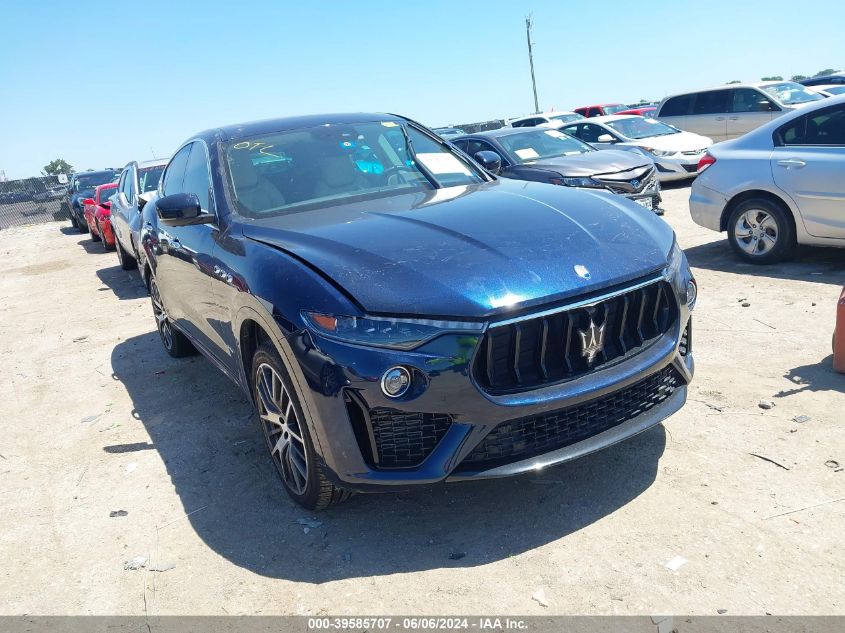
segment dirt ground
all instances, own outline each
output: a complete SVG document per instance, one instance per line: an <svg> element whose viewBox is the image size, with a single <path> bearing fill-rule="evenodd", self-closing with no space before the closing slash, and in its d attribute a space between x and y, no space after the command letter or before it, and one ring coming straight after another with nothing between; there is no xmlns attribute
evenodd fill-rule
<svg viewBox="0 0 845 633"><path fill-rule="evenodd" d="M688 187L665 191L666 220L674 226L700 283L693 347L698 370L685 408L661 426L602 452L536 475L517 479L445 485L397 495L358 495L305 527L297 521L313 517L290 503L277 480L250 408L237 389L201 357L178 360L167 357L154 330L150 304L136 273L121 272L114 255L66 226L53 223L0 231L0 368L0 614L690 614L845 614L845 449L845 377L831 370L831 335L845 263L845 251L804 249L793 263L760 269L737 262L723 237L691 224L687 208ZM125 569L125 562L146 557L142 569ZM682 564L674 572L665 566L677 556ZM776 403L770 411L759 408L761 399ZM531 597L542 590L547 607Z"/></svg>

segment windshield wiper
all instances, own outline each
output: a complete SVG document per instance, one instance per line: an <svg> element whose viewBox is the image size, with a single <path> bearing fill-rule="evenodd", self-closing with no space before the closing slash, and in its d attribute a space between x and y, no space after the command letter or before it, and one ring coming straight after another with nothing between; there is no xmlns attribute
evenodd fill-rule
<svg viewBox="0 0 845 633"><path fill-rule="evenodd" d="M406 152L414 164L435 189L442 188L442 185L438 182L434 176L425 165L418 161L413 145L413 143L408 133L405 125L401 123L400 128L404 136Z"/></svg>

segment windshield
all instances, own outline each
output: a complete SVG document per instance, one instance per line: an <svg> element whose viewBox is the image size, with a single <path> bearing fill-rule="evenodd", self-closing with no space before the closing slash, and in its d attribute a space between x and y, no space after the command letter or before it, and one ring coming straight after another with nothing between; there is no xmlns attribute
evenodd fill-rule
<svg viewBox="0 0 845 633"><path fill-rule="evenodd" d="M499 143L511 154L516 161L523 164L537 161L537 160L596 151L592 147L581 141L556 130L547 130L533 129L528 131L502 136L498 138Z"/></svg>
<svg viewBox="0 0 845 633"><path fill-rule="evenodd" d="M116 185L109 187L105 187L99 190L99 198L98 203L102 204L108 201L109 197L113 195L116 191Z"/></svg>
<svg viewBox="0 0 845 633"><path fill-rule="evenodd" d="M115 180L118 172L100 172L95 174L85 175L85 174L76 176L74 188L76 192L83 192L87 191L92 193L96 186L109 183Z"/></svg>
<svg viewBox="0 0 845 633"><path fill-rule="evenodd" d="M620 119L613 121L606 121L605 125L620 133L621 135L631 139L640 139L657 136L661 136L679 133L679 130L654 119L639 117L632 117L630 118Z"/></svg>
<svg viewBox="0 0 845 633"><path fill-rule="evenodd" d="M586 118L583 115L575 113L566 113L568 114L550 115L549 118L552 121L559 121L563 123L566 123Z"/></svg>
<svg viewBox="0 0 845 633"><path fill-rule="evenodd" d="M480 183L486 179L474 167L448 148L412 125L395 121L375 121L356 124L335 124L264 135L230 142L224 146L230 174L230 185L238 212L249 217L273 216L300 210L304 204L339 204L352 197L385 195Z"/></svg>
<svg viewBox="0 0 845 633"><path fill-rule="evenodd" d="M139 170L139 187L140 193L144 193L155 190L157 189L160 178L164 170L164 165L145 168Z"/></svg>
<svg viewBox="0 0 845 633"><path fill-rule="evenodd" d="M627 106L620 104L615 105L606 105L601 107L605 115L611 115L627 109Z"/></svg>
<svg viewBox="0 0 845 633"><path fill-rule="evenodd" d="M839 86L831 86L824 89L828 93L835 95L845 94L845 85L841 85Z"/></svg>
<svg viewBox="0 0 845 633"><path fill-rule="evenodd" d="M793 82L785 82L761 86L762 90L783 104L790 105L805 103L818 100L824 98L823 96L810 90L804 86Z"/></svg>

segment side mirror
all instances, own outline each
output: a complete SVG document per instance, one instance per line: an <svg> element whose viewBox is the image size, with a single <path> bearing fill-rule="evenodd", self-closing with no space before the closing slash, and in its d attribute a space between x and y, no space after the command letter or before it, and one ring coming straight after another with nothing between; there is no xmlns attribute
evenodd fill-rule
<svg viewBox="0 0 845 633"><path fill-rule="evenodd" d="M501 157L495 152L487 150L483 150L476 153L473 158L486 170L497 175L501 168Z"/></svg>
<svg viewBox="0 0 845 633"><path fill-rule="evenodd" d="M82 200L82 204L85 205L94 205L95 203L93 199L91 198L86 198Z"/></svg>
<svg viewBox="0 0 845 633"><path fill-rule="evenodd" d="M610 134L603 134L599 136L598 135L597 142L602 143L615 143L616 139Z"/></svg>
<svg viewBox="0 0 845 633"><path fill-rule="evenodd" d="M182 193L178 193L160 198L156 203L156 211L159 218L163 223L176 226L184 224L189 224L201 214L201 209L199 200L196 194Z"/></svg>

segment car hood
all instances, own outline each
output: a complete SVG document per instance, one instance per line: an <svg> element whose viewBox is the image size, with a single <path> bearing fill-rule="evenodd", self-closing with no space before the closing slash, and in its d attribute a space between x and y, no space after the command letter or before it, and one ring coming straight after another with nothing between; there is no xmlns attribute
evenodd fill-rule
<svg viewBox="0 0 845 633"><path fill-rule="evenodd" d="M640 146L653 148L668 151L692 151L704 149L713 144L713 139L693 133L684 131L679 133L662 136L649 137L642 139L632 140L631 143Z"/></svg>
<svg viewBox="0 0 845 633"><path fill-rule="evenodd" d="M246 222L242 225L244 236L288 252L322 273L369 313L467 318L481 318L579 296L636 279L663 269L674 238L672 229L654 214L621 197L539 183L501 180L492 183L391 196ZM583 268L590 272L584 278L575 271Z"/></svg>
<svg viewBox="0 0 845 633"><path fill-rule="evenodd" d="M610 174L641 168L643 172L654 163L651 160L640 154L629 151L615 150L603 150L539 160L528 164L529 166L552 170L568 177L577 177ZM640 173L633 173L632 177L640 176Z"/></svg>

